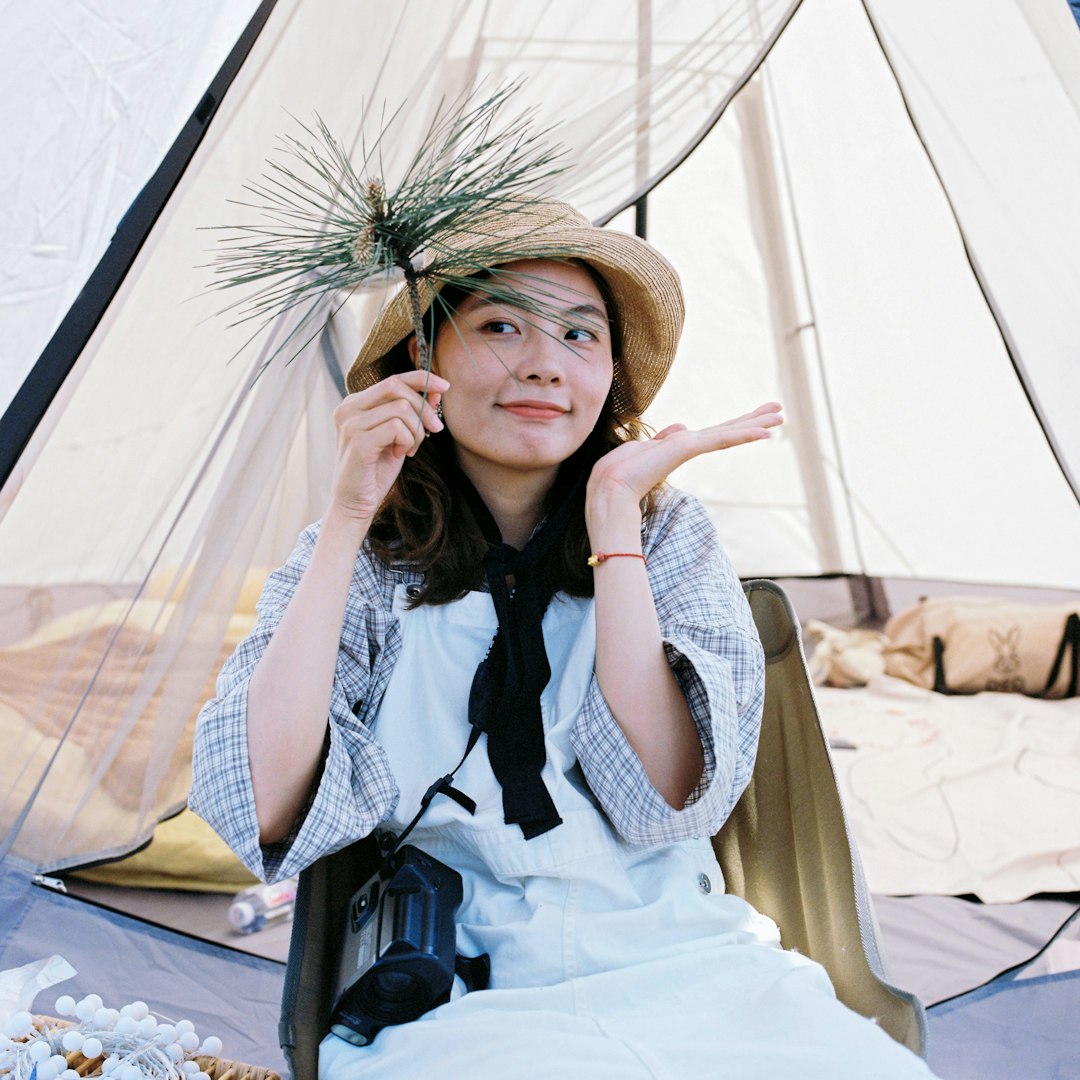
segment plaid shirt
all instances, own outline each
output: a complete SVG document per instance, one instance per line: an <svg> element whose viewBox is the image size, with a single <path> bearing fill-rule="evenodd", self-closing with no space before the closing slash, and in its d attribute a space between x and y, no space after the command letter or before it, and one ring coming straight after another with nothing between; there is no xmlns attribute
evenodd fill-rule
<svg viewBox="0 0 1080 1080"><path fill-rule="evenodd" d="M704 748L705 768L700 783L683 810L673 809L653 788L593 678L571 738L587 782L617 832L628 844L650 845L709 835L718 831L751 777L765 692L762 650L742 588L700 502L666 486L642 528L643 548L667 657L690 706ZM364 548L358 556L346 606L331 703L325 758L319 782L288 838L260 847L247 755L246 715L248 683L307 565L319 530L315 524L303 532L288 562L269 578L259 602L257 628L239 646L218 677L217 694L200 712L195 741L190 807L211 824L255 875L270 881L294 874L317 859L366 835L395 809L399 791L383 750L369 729L401 649L400 624L391 609L395 585L423 581L422 573L385 565Z"/></svg>

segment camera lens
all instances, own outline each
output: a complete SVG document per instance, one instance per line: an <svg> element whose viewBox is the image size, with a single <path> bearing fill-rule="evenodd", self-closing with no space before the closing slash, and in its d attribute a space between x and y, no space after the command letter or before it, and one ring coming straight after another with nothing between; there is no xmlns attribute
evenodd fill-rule
<svg viewBox="0 0 1080 1080"><path fill-rule="evenodd" d="M374 982L373 992L379 996L386 1002L407 1002L418 990L417 980L407 972L388 970L378 972Z"/></svg>
<svg viewBox="0 0 1080 1080"><path fill-rule="evenodd" d="M358 1005L362 1013L381 1024L406 1022L419 1016L430 1008L433 1002L432 989L416 973L392 967L381 969L376 968L369 972L361 981L358 987Z"/></svg>

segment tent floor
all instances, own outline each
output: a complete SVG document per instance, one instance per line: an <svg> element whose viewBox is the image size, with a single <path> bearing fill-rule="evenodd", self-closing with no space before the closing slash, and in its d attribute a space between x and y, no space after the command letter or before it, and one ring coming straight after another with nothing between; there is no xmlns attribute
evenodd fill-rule
<svg viewBox="0 0 1080 1080"><path fill-rule="evenodd" d="M72 877L65 880L68 893L116 911L218 944L283 963L287 960L292 920L284 919L275 921L259 932L247 935L235 933L229 925L227 914L232 897L226 894L133 888L89 882Z"/></svg>
<svg viewBox="0 0 1080 1080"><path fill-rule="evenodd" d="M875 908L881 930L883 955L895 984L916 994L928 1006L977 987L1000 972L1032 957L1080 904L1080 893L1037 897L1016 904L983 904L976 900L948 896L874 897ZM226 912L231 898L225 895L127 888L68 879L69 894L199 938L283 963L287 958L291 925L288 920L272 924L258 933L240 936L229 929ZM1080 934L1077 941L1061 941L1054 956L1072 955L1072 968L1080 968Z"/></svg>
<svg viewBox="0 0 1080 1080"><path fill-rule="evenodd" d="M1025 1053L1023 1075L1030 1080L1050 1080L1060 1075L1058 1065L1080 1051L1080 1044L1062 1050L1050 1047L1045 1063L1032 1058L1024 1048L1035 1023L1049 1024L1055 1008L1071 1010L1080 995L1080 927L1075 922L1046 953L1027 966L1017 980L1003 985L1010 993L991 998L989 990L970 993L1005 970L1032 959L1080 906L1080 893L1038 896L1015 904L985 904L973 899L946 896L874 897L883 951L894 983L917 994L930 1007L930 1060L944 1080L1006 1080L1018 1075L1012 1055ZM282 961L287 957L290 923L280 922L252 935L232 934L226 919L229 896L131 889L72 880L68 881L69 895L256 956ZM1005 1019L983 1017L1008 997L1011 1014ZM980 1025L991 1025L991 1037ZM273 1030L261 1034L272 1040Z"/></svg>

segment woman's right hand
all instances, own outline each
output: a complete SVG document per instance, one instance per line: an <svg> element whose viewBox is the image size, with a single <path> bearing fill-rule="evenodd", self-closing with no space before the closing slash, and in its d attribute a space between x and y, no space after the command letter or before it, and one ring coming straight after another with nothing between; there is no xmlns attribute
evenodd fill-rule
<svg viewBox="0 0 1080 1080"><path fill-rule="evenodd" d="M405 457L415 454L425 436L443 429L443 423L435 411L449 383L438 375L422 370L393 375L364 390L347 396L334 412L337 442L337 458L332 486L331 508L358 522L370 523L400 472Z"/></svg>

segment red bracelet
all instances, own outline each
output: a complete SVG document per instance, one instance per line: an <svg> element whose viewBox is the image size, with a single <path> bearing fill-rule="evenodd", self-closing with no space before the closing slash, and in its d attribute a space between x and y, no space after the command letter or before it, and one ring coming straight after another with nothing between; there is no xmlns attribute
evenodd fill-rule
<svg viewBox="0 0 1080 1080"><path fill-rule="evenodd" d="M588 558L587 563L590 567L595 567L610 558L627 557L640 558L647 566L647 560L643 554L635 553L612 553L598 552L593 554Z"/></svg>

